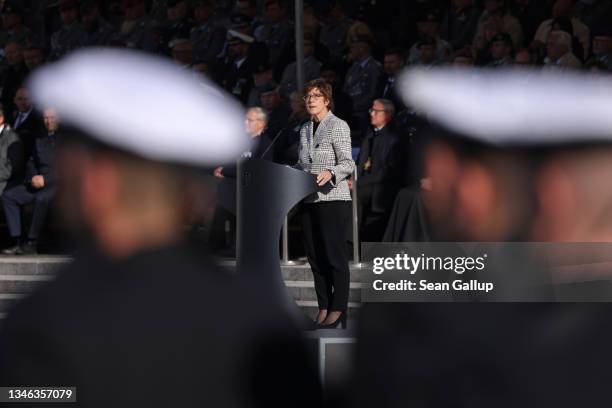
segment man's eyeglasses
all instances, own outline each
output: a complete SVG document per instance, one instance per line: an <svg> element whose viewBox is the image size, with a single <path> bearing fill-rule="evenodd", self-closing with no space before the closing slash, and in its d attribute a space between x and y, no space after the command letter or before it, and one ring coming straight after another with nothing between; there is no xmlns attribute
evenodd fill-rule
<svg viewBox="0 0 612 408"><path fill-rule="evenodd" d="M310 99L317 100L323 97L323 95L321 94L309 94L311 95L306 95L301 98L305 101L307 101Z"/></svg>
<svg viewBox="0 0 612 408"><path fill-rule="evenodd" d="M374 113L374 112L378 113L381 112L385 112L385 110L383 109L375 109L371 108L368 110L370 114Z"/></svg>

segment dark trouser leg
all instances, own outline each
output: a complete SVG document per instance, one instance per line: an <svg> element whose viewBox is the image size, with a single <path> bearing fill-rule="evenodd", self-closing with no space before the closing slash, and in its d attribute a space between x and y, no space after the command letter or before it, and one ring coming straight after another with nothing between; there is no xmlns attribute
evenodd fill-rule
<svg viewBox="0 0 612 408"><path fill-rule="evenodd" d="M235 216L226 209L219 205L215 209L215 211L211 226L210 237L209 241L212 249L217 250L233 247L233 243L228 241L226 230L226 222L230 223L229 241L233 238L235 239L235 232L233 236L231 231L235 231L235 226L232 228L232 223L235 225Z"/></svg>
<svg viewBox="0 0 612 408"><path fill-rule="evenodd" d="M360 221L361 225L360 232L360 242L381 242L388 222L388 215L386 214L376 213L365 211L364 216Z"/></svg>
<svg viewBox="0 0 612 408"><path fill-rule="evenodd" d="M316 204L315 217L321 229L320 240L324 249L326 269L324 273L331 278L333 286L333 296L329 308L330 311L343 311L347 309L349 292L350 274L348 263L348 257L346 241L346 229L351 217L351 202L347 201L334 201L332 202L324 202Z"/></svg>
<svg viewBox="0 0 612 408"><path fill-rule="evenodd" d="M325 259L325 252L322 246L321 235L323 235L315 213L318 204L304 204L302 207L302 232L305 251L313 274L319 309L328 309L333 289L331 277L329 274L325 273L328 269Z"/></svg>
<svg viewBox="0 0 612 408"><path fill-rule="evenodd" d="M4 191L2 195L2 203L9 231L12 238L19 238L21 235L21 206L29 203L34 200L34 194L30 193L24 185L19 185Z"/></svg>
<svg viewBox="0 0 612 408"><path fill-rule="evenodd" d="M37 240L43 227L51 200L55 194L55 188L46 187L34 193L34 206L32 220L28 235L28 239L33 241Z"/></svg>

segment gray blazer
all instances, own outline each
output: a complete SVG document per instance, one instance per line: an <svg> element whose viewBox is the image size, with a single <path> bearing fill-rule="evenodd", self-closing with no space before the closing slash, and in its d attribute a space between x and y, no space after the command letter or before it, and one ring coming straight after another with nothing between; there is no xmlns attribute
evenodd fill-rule
<svg viewBox="0 0 612 408"><path fill-rule="evenodd" d="M21 141L16 132L12 130L8 124L5 124L3 129L0 133L0 194L3 192L9 180L14 179L17 175L22 175L23 171L22 167L24 162L23 153L23 146Z"/></svg>
<svg viewBox="0 0 612 408"><path fill-rule="evenodd" d="M305 123L300 130L300 141L297 167L313 174L318 174L324 170L330 170L336 177L320 188L317 193L303 200L308 203L326 201L351 201L351 196L346 179L351 175L355 167L351 152L351 136L350 129L346 122L337 117L330 111L319 125L315 134L313 136L313 124L312 120Z"/></svg>

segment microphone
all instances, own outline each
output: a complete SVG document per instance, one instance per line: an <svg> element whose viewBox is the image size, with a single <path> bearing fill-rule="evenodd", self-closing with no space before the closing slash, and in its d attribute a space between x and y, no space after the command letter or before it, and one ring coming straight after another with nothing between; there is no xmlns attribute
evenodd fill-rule
<svg viewBox="0 0 612 408"><path fill-rule="evenodd" d="M260 157L261 158L263 158L266 154L273 146L276 141L281 134L285 128L283 128L279 130L273 139L270 144L265 150Z"/></svg>

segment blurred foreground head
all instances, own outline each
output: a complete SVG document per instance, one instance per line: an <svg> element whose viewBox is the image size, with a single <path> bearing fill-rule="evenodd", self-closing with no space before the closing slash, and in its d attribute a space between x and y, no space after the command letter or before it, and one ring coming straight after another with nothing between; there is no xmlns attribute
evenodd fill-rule
<svg viewBox="0 0 612 408"><path fill-rule="evenodd" d="M33 101L40 107L53 106L65 127L61 136L58 163L62 210L71 225L81 227L103 253L115 258L122 258L140 250L174 244L179 240L188 192L197 179L197 170L216 164L233 161L248 145L242 127L243 111L211 85L202 87L188 72L184 72L168 61L131 51L103 49L77 52L58 63L37 71L29 81Z"/></svg>
<svg viewBox="0 0 612 408"><path fill-rule="evenodd" d="M438 238L448 240L501 241L513 240L534 241L612 241L612 186L607 182L612 174L612 118L608 113L612 105L612 80L580 74L527 71L443 70L426 71L412 70L403 77L404 96L409 103L428 117L432 123L432 142L426 152L425 173L430 188L422 194Z"/></svg>

